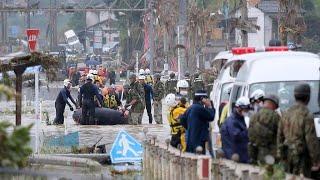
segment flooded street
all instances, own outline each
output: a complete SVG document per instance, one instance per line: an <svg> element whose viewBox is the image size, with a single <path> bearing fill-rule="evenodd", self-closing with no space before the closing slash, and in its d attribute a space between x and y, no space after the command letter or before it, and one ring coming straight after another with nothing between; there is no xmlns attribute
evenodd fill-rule
<svg viewBox="0 0 320 180"><path fill-rule="evenodd" d="M63 125L58 126L54 125L46 125L44 117L42 115L42 121L39 128L40 142L42 142L45 137L61 135L68 133L79 131L79 143L80 147L85 146L92 146L103 136L102 140L97 145L106 144L106 149L108 153L111 148L112 144L120 130L124 130L126 131L141 142L145 139L145 135L143 132L143 128L148 128L147 136L156 136L163 141L169 137L170 131L166 116L167 108L163 108L164 125L149 124L148 121L147 112L144 113L142 125L116 125L112 126L86 125L76 125L72 118L72 113L67 106L66 108L66 127ZM42 101L41 112L48 112L50 122L52 122L55 117L55 110L54 105L55 99L59 92L62 86L62 84L54 82L55 83L50 83L50 87L45 86L41 86L39 96ZM34 105L34 88L23 88L22 103L22 125L27 125L35 122ZM13 101L5 102L7 101L0 101L0 114L1 120L6 120L15 123L15 102ZM32 140L31 144L34 149L36 126L34 125L31 132ZM72 96L76 99L77 88L72 88ZM43 150L43 147L39 148Z"/></svg>

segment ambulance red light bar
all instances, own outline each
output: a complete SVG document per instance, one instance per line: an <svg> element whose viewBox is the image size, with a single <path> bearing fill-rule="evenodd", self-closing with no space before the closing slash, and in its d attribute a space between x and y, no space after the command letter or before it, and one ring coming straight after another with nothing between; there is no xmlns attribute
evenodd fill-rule
<svg viewBox="0 0 320 180"><path fill-rule="evenodd" d="M232 48L232 53L235 55L240 55L245 54L254 53L256 52L255 48L251 47L239 47L235 48Z"/></svg>
<svg viewBox="0 0 320 180"><path fill-rule="evenodd" d="M242 47L232 48L232 53L235 55L239 55L252 53L259 52L274 52L289 51L289 48L286 46L273 46L269 47L260 48L246 47Z"/></svg>
<svg viewBox="0 0 320 180"><path fill-rule="evenodd" d="M265 48L265 52L269 52L282 51L289 51L289 48L286 46L270 46L272 47L267 47Z"/></svg>

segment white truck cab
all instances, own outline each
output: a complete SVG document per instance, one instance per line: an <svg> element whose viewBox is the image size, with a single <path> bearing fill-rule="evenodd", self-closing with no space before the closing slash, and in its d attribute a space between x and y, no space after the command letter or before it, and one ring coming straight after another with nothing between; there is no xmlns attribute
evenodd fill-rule
<svg viewBox="0 0 320 180"><path fill-rule="evenodd" d="M267 94L273 94L278 96L280 100L279 107L282 112L287 109L295 103L294 94L294 87L302 81L308 83L311 88L311 98L308 105L309 109L312 113L319 114L319 106L318 102L319 94L319 81L320 75L319 71L320 65L320 60L318 55L305 52L300 52L289 51L285 52L262 52L238 56L237 58L245 60L245 62L240 69L234 83L229 100L231 102L229 108L233 108L236 101L239 97L244 96L249 97L252 92L258 89L262 90Z"/></svg>

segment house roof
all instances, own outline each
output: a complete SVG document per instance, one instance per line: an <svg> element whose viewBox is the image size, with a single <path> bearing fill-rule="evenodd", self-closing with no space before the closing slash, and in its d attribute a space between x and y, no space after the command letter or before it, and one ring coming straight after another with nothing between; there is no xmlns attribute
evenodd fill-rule
<svg viewBox="0 0 320 180"><path fill-rule="evenodd" d="M257 8L258 8L264 12L265 13L269 13L271 14L278 13L280 8L279 2L276 0L271 0L265 1L267 0L263 0L261 1L257 4Z"/></svg>

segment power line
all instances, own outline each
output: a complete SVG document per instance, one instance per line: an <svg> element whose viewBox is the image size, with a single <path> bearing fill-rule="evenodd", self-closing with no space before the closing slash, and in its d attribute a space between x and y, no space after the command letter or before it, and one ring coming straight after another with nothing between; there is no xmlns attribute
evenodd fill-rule
<svg viewBox="0 0 320 180"><path fill-rule="evenodd" d="M132 11L138 11L143 12L141 11L146 11L149 9L143 8L128 8L124 9L112 8L39 8L35 9L21 8L17 8L15 7L11 8L5 7L7 8L0 8L0 12L42 12L48 12L53 11L70 13L77 12L85 12L89 11L93 12L97 12L114 11L112 12L121 11L127 11L125 12Z"/></svg>

